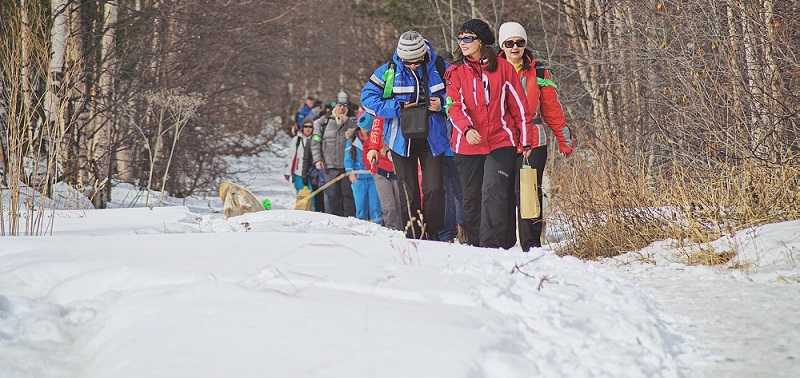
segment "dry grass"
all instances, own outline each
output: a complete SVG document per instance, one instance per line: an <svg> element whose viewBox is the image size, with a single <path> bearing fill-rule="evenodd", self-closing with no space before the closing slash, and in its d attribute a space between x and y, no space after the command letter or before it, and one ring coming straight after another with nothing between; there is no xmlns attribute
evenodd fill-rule
<svg viewBox="0 0 800 378"><path fill-rule="evenodd" d="M712 266L725 264L732 260L736 255L736 253L732 251L728 251L718 252L709 246L707 246L695 252L687 252L686 257L686 265L707 265Z"/></svg>
<svg viewBox="0 0 800 378"><path fill-rule="evenodd" d="M602 159L587 159L586 156L601 156L596 150L582 156L574 156L566 162L561 162L552 178L561 189L559 196L553 203L571 233L559 252L588 260L609 257L640 249L655 241L669 239L677 240L685 252L693 245L705 245L700 251L686 252L688 264L718 265L729 262L735 255L730 251L713 251L708 243L742 229L768 223L800 218L800 167L793 165L774 165L752 162L735 165L715 164L713 168L672 165L654 169L645 164L647 159L626 159L622 156L607 156Z"/></svg>

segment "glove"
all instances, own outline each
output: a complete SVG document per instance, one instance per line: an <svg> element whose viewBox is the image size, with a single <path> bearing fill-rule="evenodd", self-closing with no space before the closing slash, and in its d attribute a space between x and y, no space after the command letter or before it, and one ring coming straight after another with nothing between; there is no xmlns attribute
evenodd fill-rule
<svg viewBox="0 0 800 378"><path fill-rule="evenodd" d="M569 155L573 152L573 148L565 145L559 145L559 152L565 154L565 155Z"/></svg>

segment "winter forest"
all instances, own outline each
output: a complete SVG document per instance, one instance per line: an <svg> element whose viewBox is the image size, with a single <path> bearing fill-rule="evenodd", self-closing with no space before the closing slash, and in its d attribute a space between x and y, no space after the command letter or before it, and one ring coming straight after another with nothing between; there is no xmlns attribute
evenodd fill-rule
<svg viewBox="0 0 800 378"><path fill-rule="evenodd" d="M525 25L538 60L547 61L557 76L561 101L578 145L568 164L559 158L550 159L548 169L560 172L552 177L559 199L554 205L573 230L573 242L564 252L590 258L642 246L665 237L711 240L724 233L759 224L797 218L800 207L800 146L798 116L800 109L800 6L794 1L608 1L604 0L504 1L228 1L140 0L54 1L4 0L1 7L0 145L2 188L11 199L0 235L42 234L45 228L37 217L19 217L44 205L19 195L28 189L52 198L55 183L66 183L91 200L95 208L105 208L115 183L127 183L181 197L215 192L222 177L233 172L224 157L249 157L270 149L270 140L290 132L293 115L304 96L327 98L342 90L357 94L374 68L389 59L400 32L413 28L423 33L437 50L454 51L454 29L467 18L482 18L494 27L511 19ZM668 218L659 210L666 205L677 213ZM676 216L689 222L673 222ZM631 208L652 210L627 212Z"/></svg>
<svg viewBox="0 0 800 378"><path fill-rule="evenodd" d="M0 377L425 377L795 377L800 369L800 36L800 2L793 0L298 0L0 0ZM527 32L527 48L554 73L552 82L575 141L572 154L560 153L558 143L543 145L549 184L544 245L531 248L482 248L452 239L436 241L410 239L401 231L357 218L299 210L299 188L287 179L297 112L306 97L332 102L342 90L355 101L377 67L391 59L403 31L418 30L439 54L476 42L458 34L460 24L473 19L484 20L495 33L504 22L519 22ZM221 183L240 182L263 207L258 212L227 216L228 197L220 196Z"/></svg>

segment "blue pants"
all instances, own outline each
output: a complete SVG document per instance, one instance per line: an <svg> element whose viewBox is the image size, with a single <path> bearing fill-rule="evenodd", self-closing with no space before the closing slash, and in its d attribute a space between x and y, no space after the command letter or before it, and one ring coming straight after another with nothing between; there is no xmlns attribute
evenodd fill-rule
<svg viewBox="0 0 800 378"><path fill-rule="evenodd" d="M292 181L297 192L299 192L299 190L303 188L304 184L303 186L302 178L301 176L296 174L292 174Z"/></svg>
<svg viewBox="0 0 800 378"><path fill-rule="evenodd" d="M378 224L383 225L382 212L380 200L374 180L370 175L366 177L357 179L357 182L351 184L356 209L356 218L371 221Z"/></svg>
<svg viewBox="0 0 800 378"><path fill-rule="evenodd" d="M308 174L309 188L312 192L321 187L325 185L327 182L324 172L313 167L310 167ZM313 210L317 212L324 212L325 208L325 195L324 191L322 191L315 195L312 203L313 205Z"/></svg>
<svg viewBox="0 0 800 378"><path fill-rule="evenodd" d="M464 213L462 189L458 170L455 164L454 157L450 156L445 156L444 171L445 209L444 226L442 230L439 234L440 240L445 241L454 240L457 236L457 225L465 228L465 217Z"/></svg>

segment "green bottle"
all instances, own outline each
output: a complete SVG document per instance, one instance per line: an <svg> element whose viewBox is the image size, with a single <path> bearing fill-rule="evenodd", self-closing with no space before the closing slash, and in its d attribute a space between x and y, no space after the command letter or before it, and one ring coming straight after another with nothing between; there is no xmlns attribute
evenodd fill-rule
<svg viewBox="0 0 800 378"><path fill-rule="evenodd" d="M387 99L392 97L393 88L395 77L395 66L394 62L390 63L388 69L384 73L382 77L384 81L385 85L383 95L383 99Z"/></svg>

